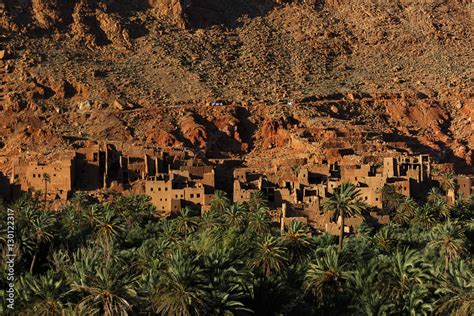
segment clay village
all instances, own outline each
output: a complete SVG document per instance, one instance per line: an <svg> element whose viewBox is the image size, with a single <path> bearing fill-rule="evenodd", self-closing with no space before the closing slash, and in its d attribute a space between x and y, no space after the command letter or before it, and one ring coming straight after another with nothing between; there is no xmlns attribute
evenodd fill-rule
<svg viewBox="0 0 474 316"><path fill-rule="evenodd" d="M434 186L440 186L437 177L433 174L434 164L429 155L403 155L381 158L379 164L351 165L304 159L279 159L272 162L272 170L263 171L245 165L245 161L234 159L202 159L186 149L162 149L103 142L84 141L77 149L62 153L57 159L44 162L34 161L19 157L3 161L0 173L0 195L4 200L13 201L26 192L36 195L51 205L53 209L60 210L77 191L84 191L92 195L102 196L109 191L126 195L137 194L149 196L159 215L165 217L174 217L186 206L203 214L208 211L216 191L224 191L236 203L248 203L255 192L261 192L268 201L273 221L284 227L293 221L302 221L316 231L338 235L340 225L331 212L323 212L320 206L323 200L331 196L335 189L343 182L354 183L360 192L359 198L369 206L371 210L368 215L346 218L344 230L348 233L356 232L359 225L364 221L374 225L387 224L390 220L389 215L379 215L383 205L383 188L390 185L401 195L420 200ZM469 196L474 193L474 176L456 175L456 189L444 192L447 204L453 204L457 196Z"/></svg>

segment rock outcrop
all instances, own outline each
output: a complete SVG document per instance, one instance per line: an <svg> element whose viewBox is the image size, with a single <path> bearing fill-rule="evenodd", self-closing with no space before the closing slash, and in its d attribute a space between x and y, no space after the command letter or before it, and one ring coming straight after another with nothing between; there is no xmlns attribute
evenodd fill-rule
<svg viewBox="0 0 474 316"><path fill-rule="evenodd" d="M165 19L182 29L186 28L188 22L186 14L186 9L190 4L191 0L148 0L149 5L152 7L156 15Z"/></svg>
<svg viewBox="0 0 474 316"><path fill-rule="evenodd" d="M32 0L32 7L33 15L35 19L41 28L46 29L56 29L65 22L65 16L62 10L62 4L66 1L56 0Z"/></svg>

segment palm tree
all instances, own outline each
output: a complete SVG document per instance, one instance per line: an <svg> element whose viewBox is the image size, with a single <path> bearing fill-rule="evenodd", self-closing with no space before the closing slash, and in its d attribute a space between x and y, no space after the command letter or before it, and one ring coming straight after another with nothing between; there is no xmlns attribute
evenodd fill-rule
<svg viewBox="0 0 474 316"><path fill-rule="evenodd" d="M43 173L42 177L43 179L45 189L44 194L44 202L46 205L47 199L48 189L47 184L51 182L51 178L49 174L47 173Z"/></svg>
<svg viewBox="0 0 474 316"><path fill-rule="evenodd" d="M111 245L114 240L120 236L120 235L125 229L124 225L120 219L116 215L114 211L109 207L105 207L104 211L100 215L96 220L96 233L97 239L102 246L105 252L105 256L108 261L110 259Z"/></svg>
<svg viewBox="0 0 474 316"><path fill-rule="evenodd" d="M452 172L445 172L447 173L442 173L440 176L439 183L441 187L446 194L450 191L454 191L456 189L456 185L455 176Z"/></svg>
<svg viewBox="0 0 474 316"><path fill-rule="evenodd" d="M89 234L87 224L84 220L83 215L76 210L73 206L67 206L59 213L61 233L63 237L62 242L64 244L68 247L75 247L87 239Z"/></svg>
<svg viewBox="0 0 474 316"><path fill-rule="evenodd" d="M152 218L156 214L156 210L154 206L150 203L151 199L149 196L143 195L138 195L124 196L120 195L117 197L115 197L111 204L111 206L119 217L123 219L126 224L128 229L138 226L148 219Z"/></svg>
<svg viewBox="0 0 474 316"><path fill-rule="evenodd" d="M28 256L32 254L36 251L36 245L35 241L32 236L26 233L20 233L15 236L15 241L14 248L15 258L16 262L21 262L24 256ZM7 257L6 255L9 247L3 247L1 253L1 257L0 261L1 263L0 267L3 268L6 263ZM7 240L2 237L2 242L6 244ZM1 235L3 236L7 236L5 233Z"/></svg>
<svg viewBox="0 0 474 316"><path fill-rule="evenodd" d="M262 240L256 243L254 258L250 260L250 267L259 270L264 274L267 278L275 272L279 272L283 270L287 261L286 254L287 249L283 246L278 238L270 235L266 235Z"/></svg>
<svg viewBox="0 0 474 316"><path fill-rule="evenodd" d="M387 283L386 290L390 292L390 296L399 308L402 309L409 294L413 286L423 285L429 278L427 271L428 265L424 262L423 258L418 251L406 248L402 250L398 248L397 249L390 259L390 263L388 267L385 271Z"/></svg>
<svg viewBox="0 0 474 316"><path fill-rule="evenodd" d="M428 244L428 246L438 251L441 257L444 257L445 261L445 271L447 272L451 261L461 256L466 250L465 245L464 231L462 227L455 222L447 221L447 222L434 227L430 235L431 240Z"/></svg>
<svg viewBox="0 0 474 316"><path fill-rule="evenodd" d="M136 256L134 264L133 262L133 267L142 273L156 272L158 271L151 271L153 267L160 266L163 264L163 257L167 255L172 244L167 240L163 239L159 240L155 239L149 239L142 244L136 251Z"/></svg>
<svg viewBox="0 0 474 316"><path fill-rule="evenodd" d="M223 214L222 217L224 221L225 224L229 227L234 227L240 230L244 228L246 223L246 213L244 205L240 204L241 203L237 203L231 205L225 209Z"/></svg>
<svg viewBox="0 0 474 316"><path fill-rule="evenodd" d="M265 206L267 205L267 201L265 196L263 192L258 190L252 192L251 195L249 202L249 209L252 211L257 211L260 207Z"/></svg>
<svg viewBox="0 0 474 316"><path fill-rule="evenodd" d="M95 271L98 267L102 260L102 249L99 249L88 247L89 248L81 247L72 254L72 258L68 259L62 255L56 256L56 258L52 258L52 263L54 267L56 272L60 273L60 270L56 271L56 267L60 267L65 263L67 268L63 270L65 274L69 284L76 283L81 284L87 282L88 278L92 275L94 275ZM70 261L70 264L65 262L66 261ZM60 262L56 262L57 259ZM59 264L58 266L55 264Z"/></svg>
<svg viewBox="0 0 474 316"><path fill-rule="evenodd" d="M157 287L152 298L152 305L156 313L164 315L197 315L206 313L208 303L206 288L206 280L205 275L198 263L198 258L191 254L187 254L183 253L182 249L178 248L171 256L167 265L167 268L163 271Z"/></svg>
<svg viewBox="0 0 474 316"><path fill-rule="evenodd" d="M392 231L390 226L387 225L383 227L374 235L373 239L374 243L379 250L383 253L387 253L391 251L394 246L396 242L395 238L393 236Z"/></svg>
<svg viewBox="0 0 474 316"><path fill-rule="evenodd" d="M435 187L432 187L429 191L427 196L427 200L432 203L434 203L441 200L444 200L443 195L439 188Z"/></svg>
<svg viewBox="0 0 474 316"><path fill-rule="evenodd" d="M57 249L59 250L53 252L50 257L49 260L54 272L58 275L65 275L68 268L71 262L71 259L68 252L66 250L62 249Z"/></svg>
<svg viewBox="0 0 474 316"><path fill-rule="evenodd" d="M48 270L45 275L41 275L37 278L29 278L25 279L30 292L29 309L37 315L49 315L53 316L57 315L61 315L65 307L66 297L68 293L68 288L64 280L51 270Z"/></svg>
<svg viewBox="0 0 474 316"><path fill-rule="evenodd" d="M443 200L439 200L432 204L438 212L438 216L443 219L446 220L448 220L451 216L451 210L446 201L447 200L441 199Z"/></svg>
<svg viewBox="0 0 474 316"><path fill-rule="evenodd" d="M304 223L300 221L292 221L290 225L287 226L287 230L283 233L282 238L286 246L289 250L291 259L290 262L297 264L302 262L309 256L312 247L311 240L309 237L310 233L308 226Z"/></svg>
<svg viewBox="0 0 474 316"><path fill-rule="evenodd" d="M210 203L211 207L211 211L216 211L214 212L222 213L225 209L230 203L230 201L227 196L225 192L220 190L216 190L214 193L214 197L211 201Z"/></svg>
<svg viewBox="0 0 474 316"><path fill-rule="evenodd" d="M404 197L401 201L396 210L396 212L393 218L393 220L397 223L402 224L400 225L408 224L413 216L418 206L416 202L410 197Z"/></svg>
<svg viewBox="0 0 474 316"><path fill-rule="evenodd" d="M315 260L315 262L309 264L309 266L305 276L305 286L306 290L311 292L316 299L323 305L329 305L333 306L336 302L336 297L343 292L348 276L347 272L345 270L345 265L340 262L339 253L332 247L326 249L325 255Z"/></svg>
<svg viewBox="0 0 474 316"><path fill-rule="evenodd" d="M32 222L31 220L30 226L32 238L35 242L35 250L30 267L30 273L32 273L39 250L40 246L45 242L50 241L53 237L52 233L52 229L54 224L54 217L51 213L47 212L42 212L38 215L33 217Z"/></svg>
<svg viewBox="0 0 474 316"><path fill-rule="evenodd" d="M265 206L261 206L255 211L250 213L249 216L249 223L248 228L252 231L259 235L262 235L268 232L269 232L270 228L271 219L268 212L268 208Z"/></svg>
<svg viewBox="0 0 474 316"><path fill-rule="evenodd" d="M379 291L375 291L358 297L356 302L350 307L359 313L356 315L367 315L371 316L380 315L389 315L394 308L396 306L392 303L383 295Z"/></svg>
<svg viewBox="0 0 474 316"><path fill-rule="evenodd" d="M77 191L75 192L74 192L71 202L74 208L77 212L80 212L88 206L89 202L89 197L86 191Z"/></svg>
<svg viewBox="0 0 474 316"><path fill-rule="evenodd" d="M88 225L91 229L95 228L101 217L103 212L103 209L97 204L95 204L88 208L87 208L85 212L84 211L82 215L84 219L84 220Z"/></svg>
<svg viewBox="0 0 474 316"><path fill-rule="evenodd" d="M456 218L463 221L465 220L467 221L472 218L474 218L474 200L470 199L469 197L465 198L461 194L455 199L454 204L451 209L452 217Z"/></svg>
<svg viewBox="0 0 474 316"><path fill-rule="evenodd" d="M244 270L243 261L237 256L239 255L234 248L227 248L220 245L215 245L203 259L204 268L209 282L208 289L210 306L209 307L208 313L214 315L224 315L245 314L252 311L244 305L243 301L249 298L247 293L249 293L247 285L250 281L250 274Z"/></svg>
<svg viewBox="0 0 474 316"><path fill-rule="evenodd" d="M199 222L199 217L195 216L192 215L193 211L190 208L186 207L182 209L181 208L179 216L175 219L175 227L178 233L185 235L185 236L191 233L196 230L197 227Z"/></svg>
<svg viewBox="0 0 474 316"><path fill-rule="evenodd" d="M395 307L393 303L391 303L388 297L381 289L381 283L379 278L380 272L386 269L386 265L377 257L373 257L369 262L358 266L355 270L348 273L348 279L353 297L353 303L350 307L357 311L362 315L385 315Z"/></svg>
<svg viewBox="0 0 474 316"><path fill-rule="evenodd" d="M211 230L213 231L222 228L222 220L221 215L211 209L210 211L201 214L198 227L198 230L202 231L207 230Z"/></svg>
<svg viewBox="0 0 474 316"><path fill-rule="evenodd" d="M104 264L96 266L94 273L88 274L83 278L74 280L71 285L72 292L81 295L81 300L77 306L77 310L91 314L99 313L107 316L118 315L127 315L131 311L133 302L137 299L136 283L137 277L131 274L127 268L111 261Z"/></svg>
<svg viewBox="0 0 474 316"><path fill-rule="evenodd" d="M407 314L414 315L427 315L433 311L434 307L432 303L432 299L430 298L430 294L426 286L420 285L416 285L410 287L404 304L403 311L407 312Z"/></svg>
<svg viewBox="0 0 474 316"><path fill-rule="evenodd" d="M415 215L410 223L418 225L424 229L430 229L436 222L437 221L436 216L436 211L430 203L427 203L422 206L417 208L415 214Z"/></svg>
<svg viewBox="0 0 474 316"><path fill-rule="evenodd" d="M453 315L457 316L472 315L474 314L474 275L468 263L462 260L450 263L449 268L447 273L440 275L441 280L435 293L440 296L438 303L439 305L436 311L437 314L442 315Z"/></svg>
<svg viewBox="0 0 474 316"><path fill-rule="evenodd" d="M439 217L446 219L450 218L450 209L448 206L447 202L439 188L433 187L428 193L427 199L429 203L438 213Z"/></svg>
<svg viewBox="0 0 474 316"><path fill-rule="evenodd" d="M381 191L382 199L382 207L384 211L390 213L398 207L403 197L404 196L397 192L396 186L387 184L383 186L383 188L379 191Z"/></svg>
<svg viewBox="0 0 474 316"><path fill-rule="evenodd" d="M178 231L176 227L177 222L169 220L163 220L161 223L160 229L161 231L162 237L166 240L170 242L177 242L180 240L180 236Z"/></svg>
<svg viewBox="0 0 474 316"><path fill-rule="evenodd" d="M342 183L334 192L332 196L324 201L322 205L325 212L334 211L334 216L341 219L340 227L339 242L339 250L342 250L343 244L344 232L344 228L345 218L356 215L361 215L363 211L367 209L367 205L357 198L360 196L360 192L355 185L348 183Z"/></svg>

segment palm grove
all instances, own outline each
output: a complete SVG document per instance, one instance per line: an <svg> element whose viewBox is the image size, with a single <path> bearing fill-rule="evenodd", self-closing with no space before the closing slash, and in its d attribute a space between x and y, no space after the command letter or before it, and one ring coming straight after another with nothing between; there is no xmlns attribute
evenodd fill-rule
<svg viewBox="0 0 474 316"><path fill-rule="evenodd" d="M344 236L342 229L339 238L324 234L311 233L304 223L294 221L282 232L271 221L265 197L257 192L246 204L232 204L224 192L217 191L209 212L199 216L186 207L175 218L161 219L146 196L112 197L109 202L99 203L84 193L78 191L67 207L57 214L47 211L43 201L27 195L8 206L15 211L16 230L15 243L16 259L15 312L7 310L5 301L0 308L0 313L20 315L220 315L372 315L405 314L474 315L474 290L472 260L474 198L459 197L452 206L447 205L440 189L431 190L425 201L415 201L400 195L389 185L383 191L384 211L391 214L392 224L376 228L362 225L355 236ZM334 212L342 223L346 217L365 214L368 207L359 200L357 187L343 183L323 205L323 210ZM1 220L2 270L6 271L6 223ZM1 205L2 218L6 218L7 206ZM1 275L1 284L6 284L6 274ZM4 299L6 293L3 287L0 291Z"/></svg>

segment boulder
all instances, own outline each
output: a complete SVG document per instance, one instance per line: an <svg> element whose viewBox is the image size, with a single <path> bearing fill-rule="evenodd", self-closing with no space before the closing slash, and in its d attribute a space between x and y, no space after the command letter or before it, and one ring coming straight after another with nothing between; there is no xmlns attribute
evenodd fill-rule
<svg viewBox="0 0 474 316"><path fill-rule="evenodd" d="M45 29L49 29L56 28L60 24L64 22L62 13L60 8L61 0L32 0L32 5L33 15L36 20L41 28Z"/></svg>
<svg viewBox="0 0 474 316"><path fill-rule="evenodd" d="M129 110L133 108L134 107L130 104L120 99L116 99L113 103L113 107L121 111L125 110Z"/></svg>
<svg viewBox="0 0 474 316"><path fill-rule="evenodd" d="M107 37L108 40L115 46L122 48L131 48L132 44L130 35L128 31L121 23L120 19L116 16L105 12L97 8L96 13L96 18L98 22L100 28Z"/></svg>
<svg viewBox="0 0 474 316"><path fill-rule="evenodd" d="M3 104L3 109L4 111L15 112L19 112L25 108L26 107L26 103L22 98L20 94L16 93L10 93L5 96L5 98Z"/></svg>
<svg viewBox="0 0 474 316"><path fill-rule="evenodd" d="M89 112L91 109L91 104L89 100L84 100L86 101L79 102L77 108L78 106L78 112L82 114L83 113Z"/></svg>
<svg viewBox="0 0 474 316"><path fill-rule="evenodd" d="M165 18L183 30L186 26L187 22L185 16L185 8L189 5L187 0L148 0L149 5L154 8L157 15Z"/></svg>

